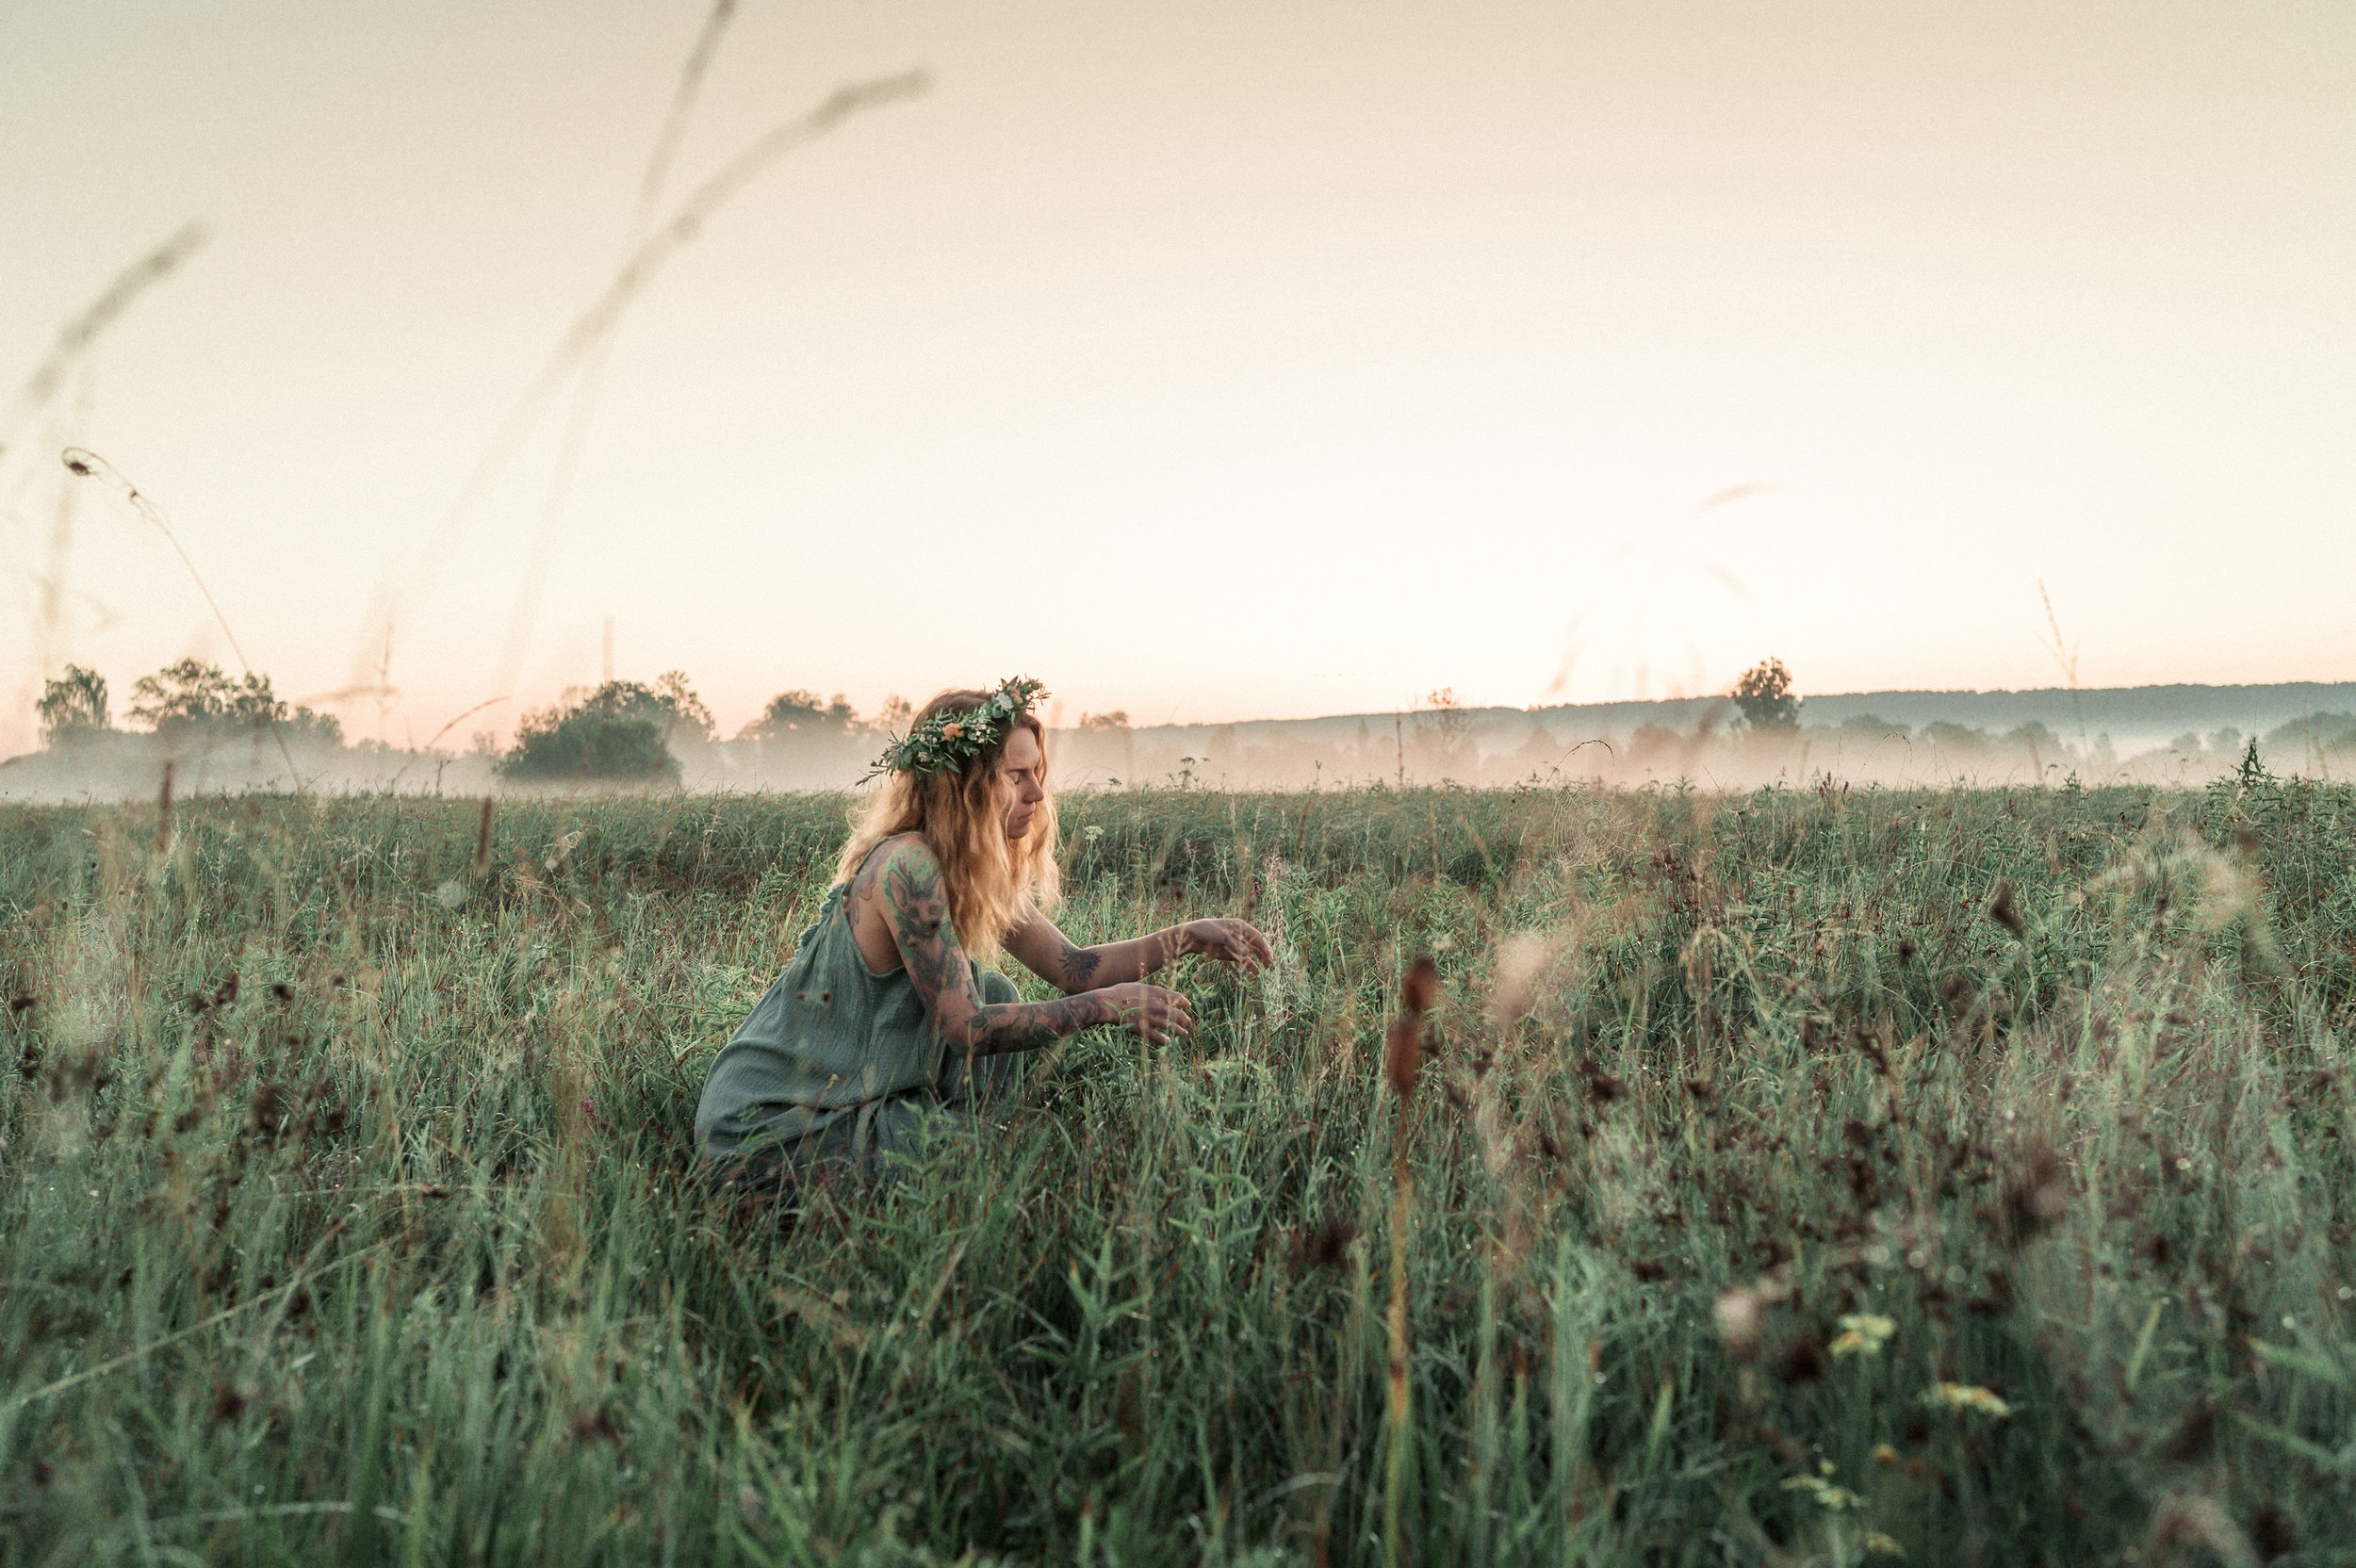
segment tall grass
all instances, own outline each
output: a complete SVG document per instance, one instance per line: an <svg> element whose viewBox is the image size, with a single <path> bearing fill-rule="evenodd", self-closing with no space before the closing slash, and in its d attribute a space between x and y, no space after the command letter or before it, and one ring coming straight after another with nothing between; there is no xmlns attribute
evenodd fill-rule
<svg viewBox="0 0 2356 1568"><path fill-rule="evenodd" d="M1399 1555L1419 1562L2148 1562L2356 1557L2350 1030L2356 1027L2356 791L2259 780L2250 790L1968 792L1152 794L1069 800L1070 932L1084 942L1212 909L1249 908L1278 953L1265 976L1186 973L1202 1024L1186 1051L1093 1034L1038 1062L1016 1112L868 1200L818 1193L796 1218L699 1184L685 1140L704 1062L776 970L817 900L843 824L840 800L670 798L519 803L182 797L159 843L154 805L0 812L0 1561L631 1562L1373 1560L1395 1507ZM1411 960L1429 954L1442 978L1411 1103L1382 1086L1385 1039ZM1404 1387L1391 1390L1388 1258L1402 1217Z"/></svg>

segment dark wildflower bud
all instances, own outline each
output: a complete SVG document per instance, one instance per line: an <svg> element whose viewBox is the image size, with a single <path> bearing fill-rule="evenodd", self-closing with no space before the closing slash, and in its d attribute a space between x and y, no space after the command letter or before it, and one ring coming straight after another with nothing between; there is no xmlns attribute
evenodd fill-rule
<svg viewBox="0 0 2356 1568"><path fill-rule="evenodd" d="M2023 933L2024 922L2014 906L2013 893L2008 881L2001 880L1997 883L1988 906L1988 915L2018 938Z"/></svg>

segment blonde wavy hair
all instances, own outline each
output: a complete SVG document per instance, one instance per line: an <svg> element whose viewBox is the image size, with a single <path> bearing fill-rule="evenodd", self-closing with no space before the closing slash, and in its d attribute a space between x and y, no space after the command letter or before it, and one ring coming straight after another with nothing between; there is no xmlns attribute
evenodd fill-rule
<svg viewBox="0 0 2356 1568"><path fill-rule="evenodd" d="M1016 727L1030 730L1041 749L1040 783L1046 787L1047 733L1036 716L1024 712L1014 718L995 743L960 772L926 775L897 771L887 774L859 813L836 866L836 881L847 881L878 843L900 833L920 833L941 864L952 923L962 946L976 958L995 957L1006 937L1035 908L1047 908L1060 897L1060 875L1055 855L1057 822L1052 792L1041 802L1024 837L1009 841L1005 830L999 767L1007 740ZM913 716L912 725L941 711L977 708L989 699L989 692L957 688L935 695Z"/></svg>

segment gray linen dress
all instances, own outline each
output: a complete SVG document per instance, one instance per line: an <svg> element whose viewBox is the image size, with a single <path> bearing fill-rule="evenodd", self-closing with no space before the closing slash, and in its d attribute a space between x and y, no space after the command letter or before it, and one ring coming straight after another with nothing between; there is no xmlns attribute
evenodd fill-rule
<svg viewBox="0 0 2356 1568"><path fill-rule="evenodd" d="M880 1173L887 1157L910 1152L928 1133L973 1122L973 1109L1010 1089L1018 1066L1008 1054L967 1057L948 1050L904 968L881 974L871 969L858 946L847 905L847 883L831 888L813 923L799 938L796 954L713 1060L695 1117L697 1149L715 1169L744 1168L767 1176L782 1166L802 1176L821 1163L846 1162L869 1176ZM1017 1001L1020 996L1009 978L974 964L976 988L986 1004Z"/></svg>

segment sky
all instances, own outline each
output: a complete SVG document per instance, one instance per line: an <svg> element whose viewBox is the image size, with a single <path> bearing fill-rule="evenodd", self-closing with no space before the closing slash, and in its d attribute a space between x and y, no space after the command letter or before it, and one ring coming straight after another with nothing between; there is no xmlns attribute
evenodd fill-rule
<svg viewBox="0 0 2356 1568"><path fill-rule="evenodd" d="M7 1L0 30L0 753L31 746L39 682L72 659L128 685L181 655L256 667L368 737L455 744L585 682L683 668L730 731L782 688L845 693L859 708L1023 672L1045 679L1067 719L1117 708L1146 723L1392 710L1445 686L1467 703L1517 705L1710 692L1774 654L1811 691L2356 678L2356 8L2343 4L1292 4L740 3L728 19L656 213L843 84L923 69L925 92L857 114L767 167L630 295L602 358L574 464L562 463L569 386L512 443L498 437L551 354L618 273L645 174L708 0ZM128 306L38 408L16 392L111 279L191 220L204 245ZM156 512L57 463L69 444L97 451ZM557 474L571 475L536 600L532 564Z"/></svg>

